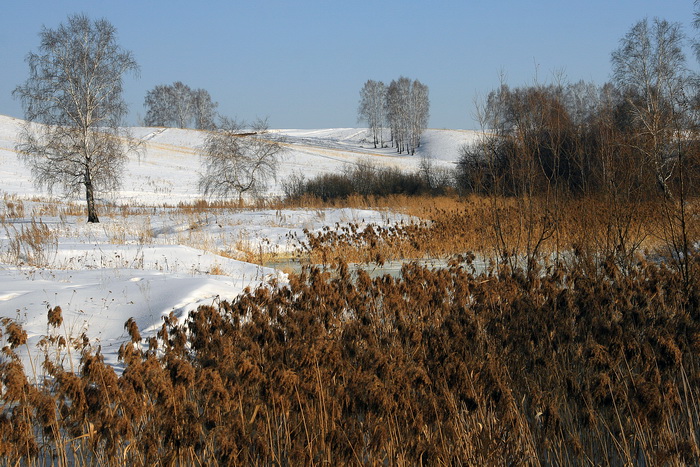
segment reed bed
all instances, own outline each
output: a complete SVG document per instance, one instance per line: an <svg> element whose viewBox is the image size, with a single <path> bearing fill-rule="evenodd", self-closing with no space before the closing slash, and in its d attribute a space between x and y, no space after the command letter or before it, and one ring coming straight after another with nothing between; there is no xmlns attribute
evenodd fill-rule
<svg viewBox="0 0 700 467"><path fill-rule="evenodd" d="M664 213L657 202L638 203L621 207L611 205L607 200L592 198L570 199L555 205L543 197L527 200L512 198L494 198L476 195L465 197L448 196L430 197L395 196L386 198L350 197L341 206L357 208L385 210L413 216L414 220L392 224L360 226L356 224L329 226L320 231L305 231L305 237L298 240L298 256L315 264L336 265L342 261L362 263L382 263L386 261L426 258L446 258L469 251L494 262L522 266L523 262L512 259L540 260L552 258L586 262L590 269L597 269L608 256L618 256L619 263L632 264L642 255L661 252L666 243ZM697 216L687 224L692 238L700 238L700 223ZM324 203L317 200L317 208L336 206L336 202ZM691 205L696 209L697 201Z"/></svg>
<svg viewBox="0 0 700 467"><path fill-rule="evenodd" d="M678 273L662 264L641 262L624 272L610 259L595 278L580 266L550 266L530 274L504 266L493 274L474 276L468 256L455 258L446 269L432 270L408 263L398 280L388 276L372 279L362 271L352 274L342 262L333 273L309 266L283 287L259 287L235 299L200 307L183 323L166 316L159 334L144 340L132 319L124 325L131 339L121 347L122 373L103 363L99 349L84 336L73 338L62 333L60 308L49 308L44 349L46 360L36 385L28 378L16 353L27 341L20 324L5 318L1 365L0 456L3 465L125 465L310 465L324 464L457 465L690 465L700 463L700 393L700 293L696 283L689 294Z"/></svg>

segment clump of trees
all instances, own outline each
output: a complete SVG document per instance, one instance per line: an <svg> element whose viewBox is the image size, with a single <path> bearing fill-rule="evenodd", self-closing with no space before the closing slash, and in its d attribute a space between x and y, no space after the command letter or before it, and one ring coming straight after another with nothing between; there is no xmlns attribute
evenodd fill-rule
<svg viewBox="0 0 700 467"><path fill-rule="evenodd" d="M367 80L360 93L361 97L358 110L358 120L367 122L371 132L375 149L379 145L383 148L383 129L385 125L390 129L392 145L396 148L397 152L415 154L415 150L420 146L420 136L427 126L429 117L429 91L427 86L417 80L411 80L402 76L398 80L394 80L386 87L382 81Z"/></svg>
<svg viewBox="0 0 700 467"><path fill-rule="evenodd" d="M602 88L583 82L572 84L538 85L511 89L505 84L490 93L480 115L486 130L485 136L475 144L461 147L458 166L460 185L466 191L487 194L496 192L508 196L517 196L544 192L553 186L571 193L589 192L602 183L601 177L610 172L603 172L600 158L590 157L594 153L604 150L602 138L611 135L601 125L615 123L604 117L604 107L614 102L614 90L610 87Z"/></svg>
<svg viewBox="0 0 700 467"><path fill-rule="evenodd" d="M193 89L179 81L169 85L157 85L151 90L147 92L144 103L146 110L146 115L144 119L144 125L151 126L203 129L210 130L216 128L216 108L219 104L214 102L206 89Z"/></svg>
<svg viewBox="0 0 700 467"><path fill-rule="evenodd" d="M680 171L694 167L699 143L695 131L699 122L695 97L698 92L696 79L687 68L682 50L683 35L679 25L656 19L638 21L621 41L620 47L612 53L613 81L602 86L584 82L544 84L512 88L505 84L490 93L477 112L486 135L476 144L463 147L459 164L461 187L469 191L517 196L559 190L573 195L599 193L611 189L635 190L635 196L674 198L677 194Z"/></svg>
<svg viewBox="0 0 700 467"><path fill-rule="evenodd" d="M118 46L116 29L105 19L92 21L84 15L73 15L56 29L45 28L40 32L41 43L38 53L28 54L29 76L25 83L16 87L12 94L22 101L26 122L16 148L18 154L30 168L36 184L45 187L50 191L55 187L61 187L66 194L75 194L84 188L88 213L88 222L99 222L95 200L96 191L117 189L128 152L137 146L121 125L128 108L122 97L123 76L129 73L137 73L138 67L132 53Z"/></svg>
<svg viewBox="0 0 700 467"><path fill-rule="evenodd" d="M525 250L533 258L544 240L559 234L564 201L573 198L587 197L604 200L608 210L597 215L609 224L609 238L604 240L620 264L629 264L640 244L631 240L636 234L630 230L631 220L642 203L656 202L665 219L662 229L671 258L689 275L689 249L693 243L688 234L689 205L687 199L700 193L696 180L700 172L700 139L698 134L697 81L686 66L682 46L684 38L679 25L657 19L640 21L622 38L619 48L612 53L613 81L602 86L582 82L570 84L563 81L513 88L503 84L489 95L477 111L486 135L476 144L462 148L458 167L460 186L463 191L493 195L495 213L506 196L517 200L524 225L546 225L524 235L519 246L500 244L505 261L508 251ZM494 215L493 224L497 239L504 237L499 219ZM602 248L599 243L589 245L592 256Z"/></svg>

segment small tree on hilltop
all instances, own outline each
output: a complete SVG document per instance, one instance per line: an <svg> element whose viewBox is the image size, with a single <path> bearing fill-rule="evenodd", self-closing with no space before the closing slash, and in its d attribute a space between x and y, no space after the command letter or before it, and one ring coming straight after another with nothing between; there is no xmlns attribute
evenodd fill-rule
<svg viewBox="0 0 700 467"><path fill-rule="evenodd" d="M216 128L215 121L217 103L212 100L210 94L204 89L193 89L179 81L169 85L158 85L146 93L144 104L147 112L143 122L147 126L155 126L185 128L192 128L210 130Z"/></svg>
<svg viewBox="0 0 700 467"><path fill-rule="evenodd" d="M95 202L95 191L114 189L118 187L128 151L135 148L135 144L121 128L121 122L128 109L122 97L122 78L126 72L137 73L138 67L131 53L120 48L116 41L116 29L106 20L92 21L84 15L73 15L55 30L44 28L40 34L41 41L38 54L30 53L27 58L30 70L29 78L12 93L22 101L27 122L23 129L16 149L22 159L29 165L36 184L52 190L54 186L61 186L66 193L75 193L84 187L88 211L88 222L99 222Z"/></svg>

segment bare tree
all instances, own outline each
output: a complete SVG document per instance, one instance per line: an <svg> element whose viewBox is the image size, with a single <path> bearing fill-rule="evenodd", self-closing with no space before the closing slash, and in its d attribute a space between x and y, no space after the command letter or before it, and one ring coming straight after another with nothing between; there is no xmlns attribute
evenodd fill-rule
<svg viewBox="0 0 700 467"><path fill-rule="evenodd" d="M625 98L633 132L632 143L634 150L642 154L652 167L657 183L662 191L663 235L670 258L681 274L687 294L685 299L690 299L695 278L700 272L691 254L697 239L691 236L692 231L689 227L697 215L691 211L692 203L687 202L691 186L698 175L692 173L692 167L696 166L698 121L697 108L697 80L686 67L683 47L685 38L679 23L672 23L655 18L651 24L646 20L638 21L621 41L621 47L612 54L615 81Z"/></svg>
<svg viewBox="0 0 700 467"><path fill-rule="evenodd" d="M161 126L183 128L212 129L216 126L214 121L216 116L215 110L218 104L212 101L211 97L205 89L193 89L179 81L169 85L158 85L153 89L147 92L144 102L147 112L144 120L145 126Z"/></svg>
<svg viewBox="0 0 700 467"><path fill-rule="evenodd" d="M411 139L410 143L412 155L416 148L420 147L421 142L420 139L423 132L427 127L429 116L429 92L428 87L415 79L411 85L409 106L410 130Z"/></svg>
<svg viewBox="0 0 700 467"><path fill-rule="evenodd" d="M172 100L171 103L175 125L179 128L187 128L192 117L193 112L192 91L190 87L179 81L173 84L170 91L172 96Z"/></svg>
<svg viewBox="0 0 700 467"><path fill-rule="evenodd" d="M694 5L696 9L693 15L693 26L696 30L700 30L700 0L694 0ZM692 46L697 60L700 62L700 40L696 38L692 41Z"/></svg>
<svg viewBox="0 0 700 467"><path fill-rule="evenodd" d="M408 78L401 77L397 80L392 80L387 89L387 119L391 129L392 140L397 152L401 153L407 148L408 138L408 118L407 116L411 82Z"/></svg>
<svg viewBox="0 0 700 467"><path fill-rule="evenodd" d="M212 130L216 128L215 118L217 114L215 110L218 105L218 103L212 101L210 94L205 89L197 89L192 92L192 104L195 129Z"/></svg>
<svg viewBox="0 0 700 467"><path fill-rule="evenodd" d="M377 148L377 145L383 146L383 125L386 119L386 87L382 81L367 80L360 92L361 97L358 112L358 120L362 120L366 121L372 133L374 147Z"/></svg>
<svg viewBox="0 0 700 467"><path fill-rule="evenodd" d="M204 144L203 164L204 172L199 179L199 187L205 196L214 196L225 197L235 194L241 199L244 194L258 195L266 189L270 180L275 178L280 154L284 149L282 142L268 132L267 121L257 120L250 129L246 129L245 124L223 117L218 129L209 133Z"/></svg>
<svg viewBox="0 0 700 467"><path fill-rule="evenodd" d="M95 205L95 191L113 189L119 186L127 151L133 148L135 143L124 132L120 126L128 107L122 98L122 78L128 72L137 73L138 67L131 53L122 49L116 42L116 29L105 19L94 21L83 15L74 15L54 30L45 28L40 32L41 43L38 53L30 53L27 58L30 70L29 77L24 84L17 87L12 93L22 101L27 122L16 148L22 159L29 165L36 184L51 190L56 186L62 187L66 193L76 193L84 186L88 211L88 222L99 222Z"/></svg>

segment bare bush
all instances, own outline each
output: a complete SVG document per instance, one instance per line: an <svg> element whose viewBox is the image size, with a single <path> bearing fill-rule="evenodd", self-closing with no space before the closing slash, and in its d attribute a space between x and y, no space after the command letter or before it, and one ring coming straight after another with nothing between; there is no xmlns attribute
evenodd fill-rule
<svg viewBox="0 0 700 467"><path fill-rule="evenodd" d="M448 169L436 168L432 161L424 158L418 171L414 172L406 171L391 167L381 167L369 160L365 160L353 165L347 165L341 173L335 173L323 174L311 179L295 176L284 184L287 200L299 199L305 196L316 197L323 201L338 200L344 200L355 195L367 197L386 197L396 195L418 196L425 195L441 195L451 191L453 187L453 173Z"/></svg>

